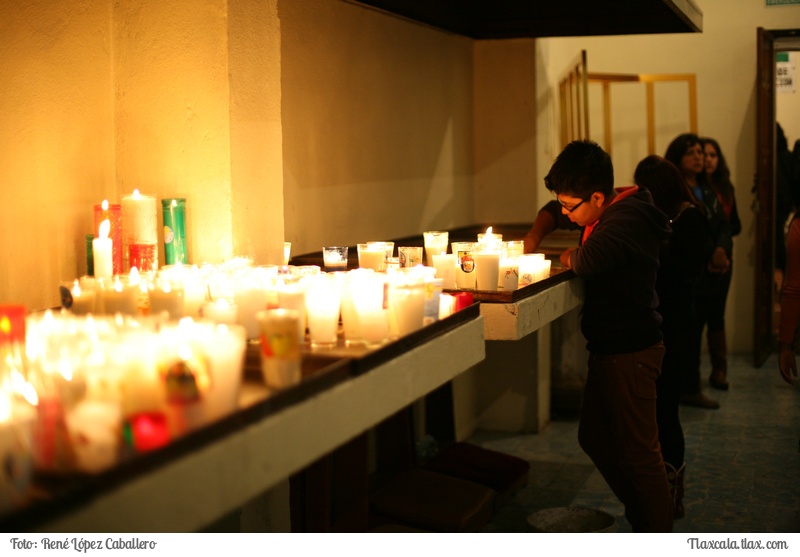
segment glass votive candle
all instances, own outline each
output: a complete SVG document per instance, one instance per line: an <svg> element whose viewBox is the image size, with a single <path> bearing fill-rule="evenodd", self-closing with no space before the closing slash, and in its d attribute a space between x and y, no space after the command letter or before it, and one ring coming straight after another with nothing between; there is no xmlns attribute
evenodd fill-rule
<svg viewBox="0 0 800 557"><path fill-rule="evenodd" d="M219 324L227 324L231 325L237 323L238 308L235 303L226 298L217 298L216 300L203 304L201 311L201 316Z"/></svg>
<svg viewBox="0 0 800 557"><path fill-rule="evenodd" d="M182 283L176 281L172 281L165 277L157 275L148 287L148 296L151 315L156 315L163 312L167 314L170 319L176 320L183 317L184 305L184 291Z"/></svg>
<svg viewBox="0 0 800 557"><path fill-rule="evenodd" d="M402 268L407 268L422 264L423 247L415 246L399 246L398 249L399 266Z"/></svg>
<svg viewBox="0 0 800 557"><path fill-rule="evenodd" d="M424 250L426 255L426 261L428 266L433 266L433 255L437 254L446 253L449 240L449 231L434 231L423 231Z"/></svg>
<svg viewBox="0 0 800 557"><path fill-rule="evenodd" d="M524 240L511 240L504 243L504 255L509 258L519 257L524 254Z"/></svg>
<svg viewBox="0 0 800 557"><path fill-rule="evenodd" d="M436 270L436 277L443 279L442 286L445 289L456 289L456 266L457 256L453 254L440 253L442 254L434 254L433 257L434 266Z"/></svg>
<svg viewBox="0 0 800 557"><path fill-rule="evenodd" d="M497 247L497 243L498 244L503 241L503 234L492 233L492 227L488 227L486 233L477 233L477 240L479 244L488 245Z"/></svg>
<svg viewBox="0 0 800 557"><path fill-rule="evenodd" d="M389 283L389 301L390 331L397 336L403 336L411 333L424 326L425 302L425 284L423 278L404 277L397 275ZM408 278L412 280L403 280Z"/></svg>
<svg viewBox="0 0 800 557"><path fill-rule="evenodd" d="M519 267L518 258L501 257L499 261L499 273L497 289L501 291L512 291L518 289L519 283Z"/></svg>
<svg viewBox="0 0 800 557"><path fill-rule="evenodd" d="M476 277L474 257L474 253L477 242L452 242L451 247L452 252L456 257L456 287L459 289L475 289L476 285Z"/></svg>
<svg viewBox="0 0 800 557"><path fill-rule="evenodd" d="M298 337L301 343L305 341L307 325L306 296L306 285L310 279L305 279L295 282L291 282L281 283L277 285L277 304L279 308L290 309L294 310L298 312Z"/></svg>
<svg viewBox="0 0 800 557"><path fill-rule="evenodd" d="M82 285L80 278L70 282L65 282L61 284L59 290L61 301L61 306L76 315L84 315L92 313L96 313L95 305L97 298L97 293L93 279L88 277L92 281L86 280Z"/></svg>
<svg viewBox="0 0 800 557"><path fill-rule="evenodd" d="M300 316L299 311L283 308L275 308L258 312L258 320L260 328L261 360L261 368L265 384L272 388L284 388L299 383L301 379L301 340L298 335Z"/></svg>
<svg viewBox="0 0 800 557"><path fill-rule="evenodd" d="M499 265L500 255L499 251L493 250L487 246L482 246L472 255L475 261L476 275L476 287L478 290L491 291L497 290L499 279Z"/></svg>
<svg viewBox="0 0 800 557"><path fill-rule="evenodd" d="M386 246L381 243L361 243L357 244L358 258L360 268L372 269L373 271L382 272L386 270Z"/></svg>
<svg viewBox="0 0 800 557"><path fill-rule="evenodd" d="M99 280L102 305L104 314L109 315L119 314L134 316L138 314L139 298L140 287L138 282L132 284L129 275L118 275L110 280Z"/></svg>
<svg viewBox="0 0 800 557"><path fill-rule="evenodd" d="M370 348L379 346L388 340L390 332L388 301L386 297L386 287L387 276L383 274L361 272L350 277L353 301L361 329L363 343Z"/></svg>
<svg viewBox="0 0 800 557"><path fill-rule="evenodd" d="M328 246L322 248L323 259L326 272L347 271L348 255L348 246Z"/></svg>
<svg viewBox="0 0 800 557"><path fill-rule="evenodd" d="M544 254L540 253L533 253L531 254L523 254L518 258L519 270L519 287L527 286L538 280L540 269L544 260Z"/></svg>
<svg viewBox="0 0 800 557"><path fill-rule="evenodd" d="M283 265L288 265L290 260L291 250L291 246L292 246L291 242L284 242L283 249Z"/></svg>
<svg viewBox="0 0 800 557"><path fill-rule="evenodd" d="M335 346L337 342L341 302L341 297L338 283L331 275L320 275L309 280L306 286L306 310L310 344L312 348L329 347Z"/></svg>

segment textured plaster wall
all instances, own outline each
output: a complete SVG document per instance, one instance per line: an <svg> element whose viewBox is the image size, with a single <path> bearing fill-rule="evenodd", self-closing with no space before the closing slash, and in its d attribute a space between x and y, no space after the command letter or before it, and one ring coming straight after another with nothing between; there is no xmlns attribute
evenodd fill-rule
<svg viewBox="0 0 800 557"><path fill-rule="evenodd" d="M111 3L80 0L57 3L22 0L15 2L0 2L0 166L0 303L22 303L34 309L58 305L58 280L72 278L85 271L84 235L92 230L92 205L115 195L114 170Z"/></svg>
<svg viewBox="0 0 800 557"><path fill-rule="evenodd" d="M419 234L424 230L465 225L473 220L472 183L472 40L439 31L339 0L280 0L279 5L282 33L282 79L286 239L293 242L297 253L320 250L322 245L346 244Z"/></svg>

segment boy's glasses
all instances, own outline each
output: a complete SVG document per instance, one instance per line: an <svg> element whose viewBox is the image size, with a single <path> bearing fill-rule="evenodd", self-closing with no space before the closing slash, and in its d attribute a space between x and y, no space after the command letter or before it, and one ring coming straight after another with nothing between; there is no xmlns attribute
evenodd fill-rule
<svg viewBox="0 0 800 557"><path fill-rule="evenodd" d="M566 213L572 213L584 203L588 200L585 199L581 200L581 201L574 205L570 207L563 202L559 199L557 197L557 200L562 207L568 212Z"/></svg>

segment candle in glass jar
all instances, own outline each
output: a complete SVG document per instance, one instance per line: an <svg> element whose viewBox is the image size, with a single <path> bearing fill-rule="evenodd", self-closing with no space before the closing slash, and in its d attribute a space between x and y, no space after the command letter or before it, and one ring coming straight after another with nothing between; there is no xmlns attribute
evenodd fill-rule
<svg viewBox="0 0 800 557"><path fill-rule="evenodd" d="M442 254L433 254L433 261L436 272L436 277L441 278L443 282L442 285L444 289L456 289L456 267L457 255L451 254Z"/></svg>
<svg viewBox="0 0 800 557"><path fill-rule="evenodd" d="M476 286L478 290L492 291L497 290L499 278L499 265L500 253L493 251L478 251L473 256L475 262L476 274Z"/></svg>
<svg viewBox="0 0 800 557"><path fill-rule="evenodd" d="M155 196L141 194L136 188L131 195L125 196L121 200L123 218L122 222L123 228L123 253L128 263L127 269L135 265L141 270L154 270L158 268L157 244L158 243L157 200ZM135 262L131 258L135 254L141 258ZM133 246L137 246L134 253ZM148 265L145 269L144 265Z"/></svg>

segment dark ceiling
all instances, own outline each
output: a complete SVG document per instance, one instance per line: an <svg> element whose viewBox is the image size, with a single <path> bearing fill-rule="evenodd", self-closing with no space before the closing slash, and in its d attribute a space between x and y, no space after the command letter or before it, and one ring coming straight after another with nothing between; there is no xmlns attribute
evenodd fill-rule
<svg viewBox="0 0 800 557"><path fill-rule="evenodd" d="M354 3L373 7L438 28L476 39L501 39L506 38L611 35L702 32L702 13L692 0L349 0Z"/></svg>

